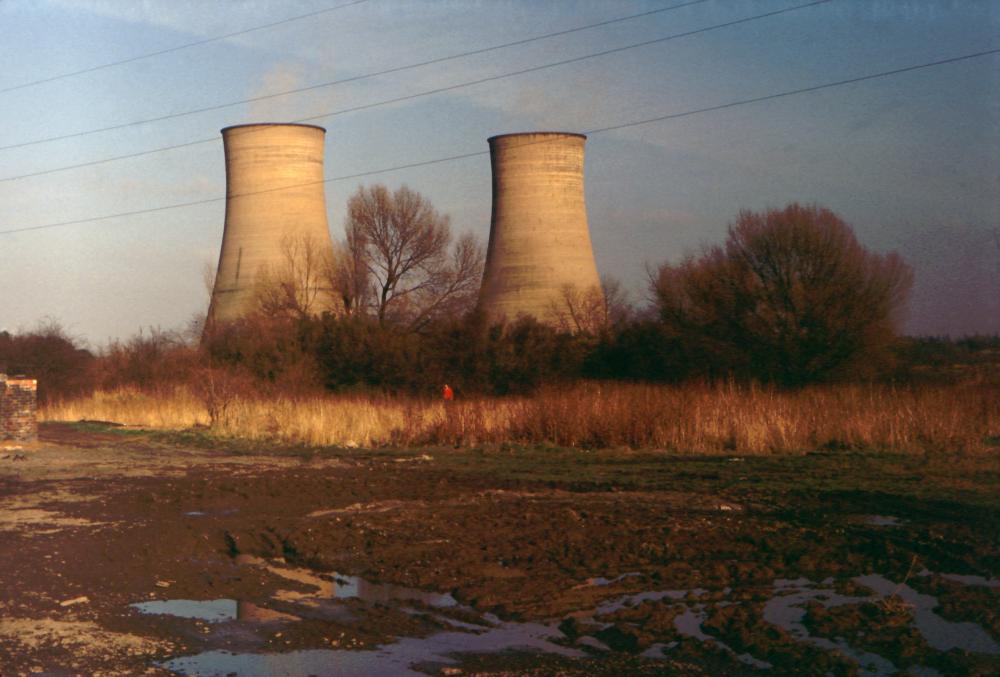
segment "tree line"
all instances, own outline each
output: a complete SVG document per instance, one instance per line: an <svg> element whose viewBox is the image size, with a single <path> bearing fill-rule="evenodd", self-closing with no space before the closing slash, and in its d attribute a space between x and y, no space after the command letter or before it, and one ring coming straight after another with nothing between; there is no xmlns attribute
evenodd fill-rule
<svg viewBox="0 0 1000 677"><path fill-rule="evenodd" d="M394 191L380 185L359 188L349 201L344 240L333 252L319 252L307 242L288 241L280 263L257 278L257 310L239 321L182 332L150 331L89 354L57 328L16 336L0 334L0 370L50 373L50 391L128 385L152 387L184 380L205 370L223 371L249 388L282 392L371 390L434 394L447 382L461 395L528 393L541 385L583 379L607 379L662 382L732 380L793 387L822 382L900 377L900 362L919 353L899 335L913 272L897 254L877 254L860 245L850 225L832 211L816 206L794 204L760 212L741 211L729 227L725 241L675 263L663 263L649 271L648 303L632 306L614 280L605 279L601 289L564 288L547 323L527 316L493 322L479 313L475 305L485 257L482 245L471 234L454 238L447 215L439 213L426 198L404 186ZM55 377L59 362L87 362L85 378Z"/></svg>

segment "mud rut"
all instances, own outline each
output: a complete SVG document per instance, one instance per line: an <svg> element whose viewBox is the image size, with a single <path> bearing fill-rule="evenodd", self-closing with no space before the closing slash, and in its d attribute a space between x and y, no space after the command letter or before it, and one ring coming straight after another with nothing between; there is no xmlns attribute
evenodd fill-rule
<svg viewBox="0 0 1000 677"><path fill-rule="evenodd" d="M215 449L154 435L49 424L40 449L0 460L0 674L168 674L185 657L224 652L228 656L300 656L362 674L385 674L378 657L402 638L468 637L467 648L481 646L473 638L528 628L539 638L533 650L498 644L495 651L432 654L405 667L436 674L871 674L909 668L917 674L992 674L1000 671L1000 597L995 462L935 485L918 460L860 456L847 464L834 455L786 459L678 459L655 454L512 449L391 451ZM981 634L978 645L949 647L920 630L910 593L933 596L935 618ZM167 600L233 602L233 616L213 619L144 612L137 604ZM383 595L324 599L350 579ZM858 580L875 574L898 587L883 595ZM226 658L243 669L218 668L220 673L252 674L262 666ZM413 589L451 595L446 605L413 596ZM781 596L801 595L778 619ZM206 664L192 663L197 674L212 674ZM872 471L887 479L872 487Z"/></svg>

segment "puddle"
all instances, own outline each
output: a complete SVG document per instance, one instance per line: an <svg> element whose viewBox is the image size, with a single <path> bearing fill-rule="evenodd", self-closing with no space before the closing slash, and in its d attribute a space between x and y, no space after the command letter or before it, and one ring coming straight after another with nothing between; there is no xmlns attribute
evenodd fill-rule
<svg viewBox="0 0 1000 677"><path fill-rule="evenodd" d="M184 618L203 620L209 622L223 622L236 620L238 616L238 604L236 600L228 599L204 600L196 600L177 599L173 600L143 602L129 605L143 613L169 615Z"/></svg>
<svg viewBox="0 0 1000 677"><path fill-rule="evenodd" d="M426 638L406 638L370 651L356 651L316 649L277 654L238 654L222 651L211 651L193 656L180 657L161 664L164 668L184 674L238 674L242 676L299 675L367 675L374 674L417 675L424 674L410 669L411 665L424 662L455 663L449 654L465 652L492 653L512 649L532 650L574 657L585 656L581 651L554 644L551 639L562 637L562 633L553 625L538 623L504 623L490 613L481 616L493 628L439 616L435 617L440 621L472 632L442 632ZM355 598L376 604L392 600L421 601L439 608L458 606L452 595L430 593L392 585L373 584L356 577L334 577L329 581L302 570L267 566L283 577L302 582L321 582L317 592L335 591L333 597L341 599ZM265 621L270 620L296 620L295 616L241 602L238 606L230 600L217 600L232 603L236 615L213 620ZM147 612L180 615L175 605L165 611L165 602ZM145 607L153 603L145 603L136 607Z"/></svg>
<svg viewBox="0 0 1000 677"><path fill-rule="evenodd" d="M170 660L159 666L183 674L295 675L306 674L318 675L424 674L410 670L410 665L423 662L455 663L447 654L466 652L492 653L512 649L531 650L582 658L583 651L554 644L551 639L564 637L554 624L502 622L494 615L487 613L480 616L483 624L475 624L434 614L435 620L457 629L438 633L426 638L405 638L369 651L318 649L275 654L234 653L216 650ZM238 563L265 568L276 576L312 587L310 592L281 590L273 598L310 607L339 600L356 599L372 605L394 602L419 602L437 609L457 608L473 613L472 608L460 606L451 594L430 592L389 584L373 583L359 577L317 573L254 557L240 556ZM300 620L297 616L246 602L225 599L208 601L178 600L139 603L131 605L144 613L165 614L214 622L259 622ZM400 607L402 611L416 614L427 612Z"/></svg>
<svg viewBox="0 0 1000 677"><path fill-rule="evenodd" d="M841 639L834 641L821 637L811 636L808 630L802 622L806 614L805 604L810 601L816 601L827 607L865 602L870 598L864 597L854 597L836 594L832 590L811 588L808 579L799 579L795 581L775 581L775 590L781 592L766 602L763 611L763 617L766 622L784 629L796 640L809 643L822 649L839 652L857 662L862 669L861 675L889 675L899 672L893 663L877 654L855 649Z"/></svg>
<svg viewBox="0 0 1000 677"><path fill-rule="evenodd" d="M870 588L883 597L894 594L908 604L913 606L914 624L931 647L939 651L948 651L954 649L990 655L1000 655L1000 645L978 624L970 622L951 622L939 616L932 610L938 606L937 598L919 593L905 584L897 584L877 574L871 574L854 578L857 582Z"/></svg>
<svg viewBox="0 0 1000 677"><path fill-rule="evenodd" d="M667 643L655 643L651 645L639 655L646 658L657 659L665 658L668 651L678 646L678 641L674 641Z"/></svg>
<svg viewBox="0 0 1000 677"><path fill-rule="evenodd" d="M588 578L582 583L574 587L574 589L578 589L590 587L604 587L609 586L631 577L639 577L643 574L639 572L628 572L613 578L599 577Z"/></svg>
<svg viewBox="0 0 1000 677"><path fill-rule="evenodd" d="M390 584L373 583L356 576L329 575L317 574L307 569L280 566L260 558L240 555L237 562L262 567L279 577L312 586L315 591L307 592L280 590L273 596L276 601L301 602L313 607L323 600L358 599L370 603L386 603L394 601L417 601L436 608L457 607L458 603L452 595L418 590ZM143 613L169 615L212 622L243 621L262 622L278 620L300 620L298 616L272 610L249 602L230 599L202 600L175 599L137 603L130 605ZM442 619L457 627L467 625L451 619ZM484 627L467 624L479 631Z"/></svg>
<svg viewBox="0 0 1000 677"><path fill-rule="evenodd" d="M782 580L775 581L775 590L781 592L766 603L763 612L764 620L782 628L795 638L825 649L839 651L857 661L863 670L862 674L879 676L895 674L898 670L892 662L877 654L853 648L841 638L834 640L811 636L802 622L805 615L805 603L815 601L828 607L872 601L873 597L854 597L837 594L833 590L814 587L806 578L794 581ZM1000 655L1000 646L980 625L969 622L950 622L939 616L932 610L939 605L935 597L921 594L904 584L897 584L877 574L854 577L854 581L876 592L875 600L895 595L913 607L913 624L931 648L944 652L954 649L989 655ZM932 668L922 667L918 672L910 671L925 677L931 677L941 674ZM943 574L945 578L970 580L970 584L980 584L981 578Z"/></svg>
<svg viewBox="0 0 1000 677"><path fill-rule="evenodd" d="M864 517L864 522L869 525L884 527L890 527L901 526L900 519L894 516L876 515L868 515Z"/></svg>
<svg viewBox="0 0 1000 677"><path fill-rule="evenodd" d="M700 626L705 619L703 604L691 602L709 591L700 588L689 590L675 590L649 591L628 595L600 604L593 612L591 618L614 613L628 607L633 607L648 601L673 600L679 603L686 603L684 611L676 616L673 621L674 626L678 633L704 642L711 642L731 654L744 664L763 669L769 669L774 667L769 663L758 659L747 653L738 654L730 647L720 640L705 633ZM666 658L666 651L676 646L676 642L668 644L653 644L641 655L651 658ZM597 639L589 637L584 637L577 640L578 644L595 645L585 640ZM732 590L727 587L723 592L727 594Z"/></svg>
<svg viewBox="0 0 1000 677"><path fill-rule="evenodd" d="M1000 587L1000 579L992 578L987 578L975 575L949 574L939 574L944 578L953 581L961 583L968 586L981 586L993 588Z"/></svg>
<svg viewBox="0 0 1000 677"><path fill-rule="evenodd" d="M994 578L986 578L982 576L975 575L948 573L938 573L940 577L950 581L956 582L966 586L979 586L991 588L1000 587L1000 579ZM925 568L915 574L917 577L924 578L934 576L935 573Z"/></svg>
<svg viewBox="0 0 1000 677"><path fill-rule="evenodd" d="M773 587L777 589L788 588L794 588L808 586L812 584L810 580L803 577L796 579L774 579Z"/></svg>
<svg viewBox="0 0 1000 677"><path fill-rule="evenodd" d="M237 613L236 620L241 621L262 623L262 622L285 621L293 621L302 620L297 616L264 607L245 601L239 601L237 604Z"/></svg>
<svg viewBox="0 0 1000 677"><path fill-rule="evenodd" d="M480 614L457 602L452 595L366 581L360 577L317 573L310 570L286 566L284 562L241 556L239 563L264 568L277 576L312 588L309 592L282 590L273 597L304 609L324 605L353 612L365 612L337 604L343 600L359 600L372 606L394 603L403 613L429 614L448 629L424 638L404 637L371 650L312 649L276 654L235 653L217 650L172 659L159 666L182 674L297 675L367 675L371 674L420 675L409 666L420 664L455 664L455 653L495 653L507 650L537 651L571 657L586 657L585 648L609 651L607 645L589 634L578 638L572 648L555 641L565 639L556 622L504 622L491 613ZM894 594L913 607L914 626L932 648L939 651L958 650L1000 656L1000 647L984 629L975 623L947 621L934 613L938 600L874 573L852 579L875 592L874 598L842 595L832 591L832 578L817 584L804 578L774 580L774 596L764 604L763 620L784 629L796 640L847 656L858 663L862 675L876 676L897 674L899 669L885 657L853 647L841 638L812 637L803 622L806 604L812 600L828 607L862 603ZM705 589L647 591L610 598L591 610L569 614L601 625L599 617L647 602L670 600L685 607L673 620L678 634L717 645L746 665L767 670L774 666L747 653L739 654L703 630ZM299 616L240 601L222 599L205 601L187 600L150 601L131 605L144 613L166 614L212 622L295 622ZM677 642L653 644L642 653L649 659L667 658ZM997 586L997 580L943 573L943 577L970 585ZM630 572L614 578L594 577L584 585L608 586L639 573ZM453 608L475 616L477 623L447 617L442 610ZM909 670L919 677L938 677L939 673L930 667ZM417 601L431 608L430 612L398 604Z"/></svg>
<svg viewBox="0 0 1000 677"><path fill-rule="evenodd" d="M266 677L274 675L315 675L319 677L330 677L342 675L426 675L411 669L411 665L428 662L452 664L456 661L448 655L455 653L493 653L511 649L526 649L572 657L586 656L582 651L554 644L549 640L563 635L553 626L533 623L503 623L478 635L468 633L444 632L422 639L406 638L370 651L326 650L311 650L277 654L234 654L218 650L176 659L160 664L164 668L184 674L223 674L236 673L243 677Z"/></svg>
<svg viewBox="0 0 1000 677"><path fill-rule="evenodd" d="M704 619L704 614L689 608L674 619L674 624L679 633L702 641L714 641L714 638L703 632L701 628L701 623Z"/></svg>
<svg viewBox="0 0 1000 677"><path fill-rule="evenodd" d="M264 568L274 575L313 587L315 592L280 591L275 595L276 599L283 601L318 600L325 599L358 599L370 603L385 603L393 601L417 601L432 607L444 608L457 606L458 602L451 594L430 592L391 584L374 583L357 576L342 575L335 572L328 574L320 574L308 569L283 566L281 562L275 563L257 557L241 555L237 557L237 563L248 564Z"/></svg>
<svg viewBox="0 0 1000 677"><path fill-rule="evenodd" d="M678 601L699 597L709 591L701 588L696 588L692 590L676 590L650 591L628 595L600 604L595 611L595 615L601 615L610 614L625 608L635 606L647 601L658 601L664 599L670 599Z"/></svg>
<svg viewBox="0 0 1000 677"><path fill-rule="evenodd" d="M575 644L591 648L603 652L608 652L612 650L608 645L596 638L590 635L587 635L577 638Z"/></svg>
<svg viewBox="0 0 1000 677"><path fill-rule="evenodd" d="M342 576L334 573L334 597L343 599L348 598L356 598L368 602L386 602L395 600L418 601L433 607L444 608L457 606L458 603L451 594L445 594L423 591L390 584L373 583L356 576Z"/></svg>

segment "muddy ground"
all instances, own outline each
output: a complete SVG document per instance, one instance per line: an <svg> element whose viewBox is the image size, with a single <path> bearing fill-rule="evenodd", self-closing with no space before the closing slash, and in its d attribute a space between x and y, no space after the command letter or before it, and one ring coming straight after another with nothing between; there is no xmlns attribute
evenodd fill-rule
<svg viewBox="0 0 1000 677"><path fill-rule="evenodd" d="M980 456L871 454L840 450L785 457L683 457L651 452L519 448L380 450L277 448L218 441L197 433L167 435L92 424L46 424L35 448L0 450L0 675L190 674L399 674L406 670L434 674L893 674L998 674L1000 663L1000 447Z"/></svg>

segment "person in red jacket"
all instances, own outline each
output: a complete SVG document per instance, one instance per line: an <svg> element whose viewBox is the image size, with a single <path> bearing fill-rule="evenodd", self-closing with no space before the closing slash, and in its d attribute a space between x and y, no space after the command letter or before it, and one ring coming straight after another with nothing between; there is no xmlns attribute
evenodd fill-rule
<svg viewBox="0 0 1000 677"><path fill-rule="evenodd" d="M444 384L442 391L443 399L446 401L452 401L454 398L454 393L451 387L447 384Z"/></svg>

